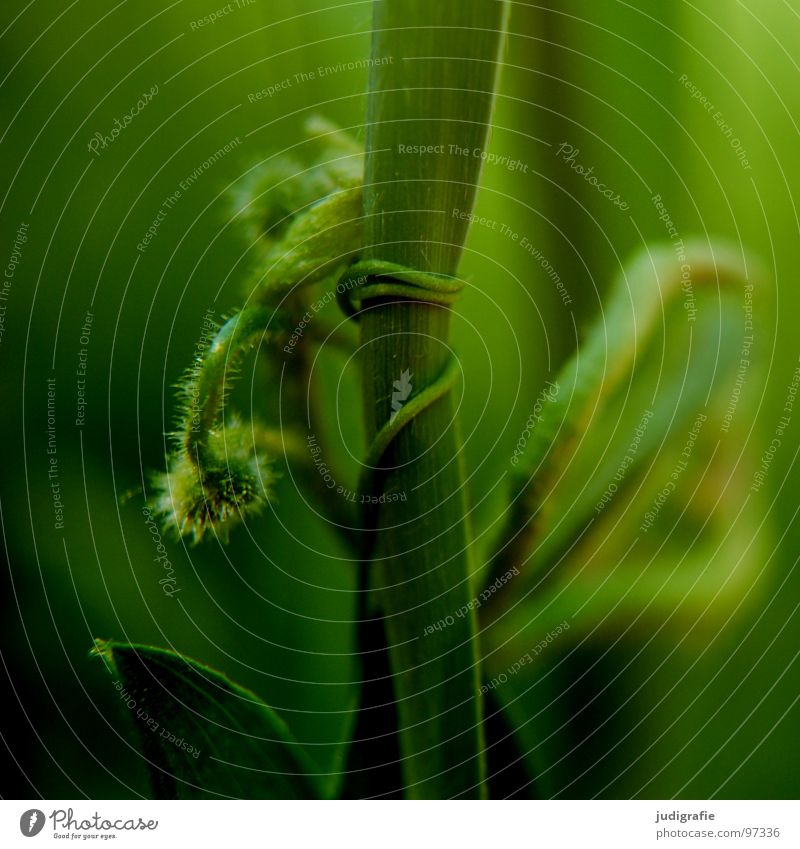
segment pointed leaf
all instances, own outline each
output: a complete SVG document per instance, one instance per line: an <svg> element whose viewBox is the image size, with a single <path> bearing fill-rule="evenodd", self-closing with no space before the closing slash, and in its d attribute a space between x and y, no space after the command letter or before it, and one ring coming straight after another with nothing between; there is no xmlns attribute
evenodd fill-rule
<svg viewBox="0 0 800 849"><path fill-rule="evenodd" d="M512 502L506 536L499 546L495 573L529 559L525 573L539 581L549 568L600 515L619 488L666 449L671 434L683 434L699 415L707 421L714 404L730 397L733 386L731 375L744 343L742 310L748 268L732 249L718 247L711 249L688 244L681 260L671 246L647 251L626 268L610 293L609 304L576 354L562 369L512 478ZM719 421L705 430L719 429Z"/></svg>
<svg viewBox="0 0 800 849"><path fill-rule="evenodd" d="M317 798L322 794L314 765L275 712L251 692L235 684L219 672L179 654L159 648L98 640L92 653L101 656L112 674L122 704L128 709L140 735L142 751L147 762L156 798Z"/></svg>

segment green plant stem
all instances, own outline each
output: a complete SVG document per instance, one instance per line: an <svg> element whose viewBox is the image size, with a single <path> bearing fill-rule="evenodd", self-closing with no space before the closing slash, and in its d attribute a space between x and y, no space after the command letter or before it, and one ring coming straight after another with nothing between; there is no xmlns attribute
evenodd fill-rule
<svg viewBox="0 0 800 849"><path fill-rule="evenodd" d="M470 539L460 436L450 393L443 394L402 428L383 453L371 492L403 493L407 500L390 502L370 513L373 597L384 617L398 713L400 748L408 797L474 797L483 795L485 775L474 614L455 615L472 601ZM472 154L485 148L506 5L495 0L465 0L456 4L433 3L428 0L381 0L375 4L368 119L365 191L365 260L392 262L416 270L448 275L456 274L468 223L459 213L471 212L482 160ZM448 364L449 307L400 294L367 294L360 315L367 436L373 440L390 418L393 385L407 368L412 374L413 397L436 382ZM453 623L425 636L425 629L447 616ZM403 145L432 146L429 153L404 152Z"/></svg>

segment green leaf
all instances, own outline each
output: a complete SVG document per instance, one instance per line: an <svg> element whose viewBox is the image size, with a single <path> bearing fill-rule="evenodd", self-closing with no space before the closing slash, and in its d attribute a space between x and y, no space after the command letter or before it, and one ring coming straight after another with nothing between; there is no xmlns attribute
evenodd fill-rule
<svg viewBox="0 0 800 849"><path fill-rule="evenodd" d="M506 534L499 544L494 573L504 573L509 566L527 562L525 575L538 581L606 506L597 504L608 497L609 486L629 485L637 470L667 450L668 435L679 432L689 418L712 413L712 406L732 391L731 373L743 344L742 308L748 276L748 266L734 250L718 245L712 248L689 243L680 259L671 246L646 250L624 269L612 289L608 303L578 351L562 369L541 406L541 412L512 476L512 500ZM622 481L614 480L623 464Z"/></svg>
<svg viewBox="0 0 800 849"><path fill-rule="evenodd" d="M524 547L515 548L520 573L481 609L485 678L498 683L495 695L507 711L533 775L542 769L533 757L542 739L540 679L575 642L628 639L638 644L654 635L703 642L749 600L769 558L772 537L763 502L750 496L757 469L751 456L742 452L760 387L752 340L753 271L730 251L687 246L688 283L683 287L681 265L670 247L641 256L619 280L605 312L579 351L560 373L557 399L545 404L516 479L515 521L526 528ZM564 621L569 627L550 639Z"/></svg>
<svg viewBox="0 0 800 849"><path fill-rule="evenodd" d="M176 653L155 647L97 640L92 653L102 657L114 678L114 684L139 733L142 752L147 761L155 798L206 798L318 798L323 795L316 768L276 713L253 693L237 685L217 671Z"/></svg>

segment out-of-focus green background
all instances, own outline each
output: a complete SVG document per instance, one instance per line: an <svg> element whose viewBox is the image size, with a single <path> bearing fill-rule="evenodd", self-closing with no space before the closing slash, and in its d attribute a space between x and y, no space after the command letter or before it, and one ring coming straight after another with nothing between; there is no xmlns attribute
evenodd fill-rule
<svg viewBox="0 0 800 849"><path fill-rule="evenodd" d="M363 136L371 3L233 1L216 22L196 25L220 7L204 2L35 3L0 10L1 265L21 249L7 294L0 346L2 524L8 563L2 578L3 736L11 752L3 796L115 797L148 793L124 712L101 664L87 657L94 636L168 645L223 670L274 706L325 767L336 759L354 697L353 572L336 540L286 484L275 509L232 535L230 546L167 543L180 594L166 598L142 508L147 471L163 467L164 432L174 424L173 386L189 363L208 308L219 317L241 302L249 245L230 222L225 190L257 160L300 143L304 118L316 111ZM646 243L668 238L651 197L660 194L682 236L723 236L759 256L768 274L754 296L754 364L744 390L754 417L745 450L757 461L769 444L800 354L795 317L798 313L800 141L799 1L549 2L513 4L490 150L520 164L485 166L477 213L524 236L556 270L573 302L566 309L541 261L514 239L480 224L472 230L461 270L472 284L456 310L453 335L465 368L463 418L471 486L479 527L499 510L493 491L544 380L571 353L623 261ZM800 680L796 512L800 423L791 421L758 499L768 518L758 537L767 554L756 593L720 619L717 630L686 640L680 621L651 635L567 644L548 659L558 703L564 725L546 756L563 759L547 790L569 796L783 797L796 795ZM630 205L622 212L573 171L555 152L564 142ZM236 138L235 147L182 191L144 252L136 248L167 198L210 156ZM86 147L157 85L154 98L98 156ZM64 530L56 529L48 471L55 455L64 508ZM78 369L85 348L85 424L77 427ZM55 443L48 442L48 383L55 377Z"/></svg>

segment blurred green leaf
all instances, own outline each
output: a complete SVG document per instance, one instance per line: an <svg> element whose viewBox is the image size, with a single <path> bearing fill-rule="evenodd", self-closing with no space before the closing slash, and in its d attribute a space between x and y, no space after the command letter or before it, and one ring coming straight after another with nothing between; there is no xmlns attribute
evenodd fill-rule
<svg viewBox="0 0 800 849"><path fill-rule="evenodd" d="M671 434L682 440L684 422L694 416L703 416L701 430L720 388L733 389L726 380L744 342L742 309L749 268L733 249L686 244L680 255L670 246L647 249L624 269L612 289L607 305L579 349L540 396L533 421L521 437L512 464L512 500L506 534L499 546L494 573L505 572L508 566L527 562L525 576L538 580L633 478L634 471L666 451Z"/></svg>
<svg viewBox="0 0 800 849"><path fill-rule="evenodd" d="M239 686L211 668L173 652L153 647L97 640L93 652L102 657L114 677L120 700L130 711L140 736L142 752L147 761L156 798L318 798L323 795L313 763L276 713L251 692Z"/></svg>
<svg viewBox="0 0 800 849"><path fill-rule="evenodd" d="M579 351L563 368L543 405L515 474L516 495L507 548L500 551L496 572L517 556L520 572L482 610L485 675L514 728L533 777L541 774L540 744L544 733L540 679L557 657L584 640L632 638L639 644L658 632L703 641L741 607L768 560L769 533L760 504L749 499L755 461L740 451L750 420L741 381L743 373L752 380L752 269L727 249L687 246L684 264L669 247L645 253L627 268L612 291L609 304Z"/></svg>

